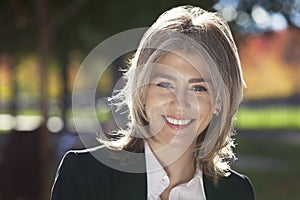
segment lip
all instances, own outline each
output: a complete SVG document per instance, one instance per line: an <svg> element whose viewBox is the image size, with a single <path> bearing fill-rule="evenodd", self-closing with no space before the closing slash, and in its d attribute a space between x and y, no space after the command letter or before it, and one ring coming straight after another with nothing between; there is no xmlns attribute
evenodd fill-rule
<svg viewBox="0 0 300 200"><path fill-rule="evenodd" d="M163 116L165 115L162 116L166 124L171 128L175 130L178 130L183 129L189 126L195 119L187 118L183 117L171 116ZM170 122L173 121L174 121L174 123Z"/></svg>

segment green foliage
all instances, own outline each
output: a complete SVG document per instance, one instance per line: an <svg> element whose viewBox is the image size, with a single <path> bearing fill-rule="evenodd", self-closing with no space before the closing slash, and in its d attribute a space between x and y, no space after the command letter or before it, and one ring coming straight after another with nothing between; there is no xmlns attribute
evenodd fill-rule
<svg viewBox="0 0 300 200"><path fill-rule="evenodd" d="M236 126L240 129L279 129L277 128L284 129L300 129L300 106L283 106L279 107L269 106L268 107L254 108L242 107L239 111L237 117Z"/></svg>

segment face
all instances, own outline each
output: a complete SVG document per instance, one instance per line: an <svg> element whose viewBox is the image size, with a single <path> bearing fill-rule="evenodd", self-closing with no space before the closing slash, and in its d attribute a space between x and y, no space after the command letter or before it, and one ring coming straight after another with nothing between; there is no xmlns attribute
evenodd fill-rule
<svg viewBox="0 0 300 200"><path fill-rule="evenodd" d="M196 139L204 130L208 125L211 119L211 109L212 109L210 93L210 81L200 74L205 74L205 67L201 58L196 55L186 54L180 54L180 56L174 53L167 53L159 60L158 64L154 66L153 72L151 76L151 80L147 94L145 104L147 117L149 118L149 129L152 136L148 142L159 148L163 147L166 145L188 145L193 148L196 144Z"/></svg>

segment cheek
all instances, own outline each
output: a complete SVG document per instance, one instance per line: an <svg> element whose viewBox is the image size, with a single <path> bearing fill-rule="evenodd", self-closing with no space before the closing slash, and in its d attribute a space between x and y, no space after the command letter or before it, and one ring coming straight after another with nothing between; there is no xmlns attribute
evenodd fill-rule
<svg viewBox="0 0 300 200"><path fill-rule="evenodd" d="M212 110L211 101L209 97L207 98L208 97L198 100L198 102L196 108L198 113L200 125L201 125L201 121L203 124L204 122L204 126L206 126L205 124L207 124L210 122L212 115Z"/></svg>
<svg viewBox="0 0 300 200"><path fill-rule="evenodd" d="M210 96L208 95L204 95L206 96L201 96L197 98L197 103L196 101L194 106L199 112L200 113L206 113L210 111L211 111L212 103L211 105L212 100Z"/></svg>
<svg viewBox="0 0 300 200"><path fill-rule="evenodd" d="M147 116L149 117L155 113L159 112L164 113L165 113L165 109L169 98L167 94L165 94L159 93L150 89L149 89L148 93L146 97L145 103Z"/></svg>
<svg viewBox="0 0 300 200"><path fill-rule="evenodd" d="M163 97L164 96L158 95L150 91L147 96L146 99L145 105L146 107L146 112L147 116L149 119L150 122L152 118L157 117L156 115L159 113L160 114L166 113L165 112L164 110L165 106L165 101Z"/></svg>
<svg viewBox="0 0 300 200"><path fill-rule="evenodd" d="M164 121L162 117L162 115L166 115L163 99L162 101L161 96L158 96L152 93L149 93L147 96L145 104L146 108L146 113L149 123L149 133L153 136L160 132L164 126Z"/></svg>

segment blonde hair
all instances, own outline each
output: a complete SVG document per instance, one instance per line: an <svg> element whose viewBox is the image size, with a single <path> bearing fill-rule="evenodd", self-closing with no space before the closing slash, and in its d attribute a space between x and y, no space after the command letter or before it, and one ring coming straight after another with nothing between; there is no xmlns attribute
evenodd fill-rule
<svg viewBox="0 0 300 200"><path fill-rule="evenodd" d="M230 168L229 161L235 158L232 148L233 146L233 121L243 95L243 87L244 83L237 49L228 24L218 14L206 11L198 7L188 6L179 6L163 13L151 27L146 31L130 64L128 71L124 75L126 82L125 87L111 99L118 107L127 106L129 111L128 129L119 131L117 135L126 138L121 148L133 152L142 152L144 143L144 138L149 136L145 128L148 124L148 120L145 112L145 101L148 85L152 69L151 64L156 63L165 54L170 51L191 53L196 53L204 59L209 69L210 76L213 87L213 98L218 109L219 113L213 117L205 132L199 135L195 152L197 164L204 173L212 178L217 182L218 177L225 176ZM113 142L106 142L107 146L114 147Z"/></svg>

